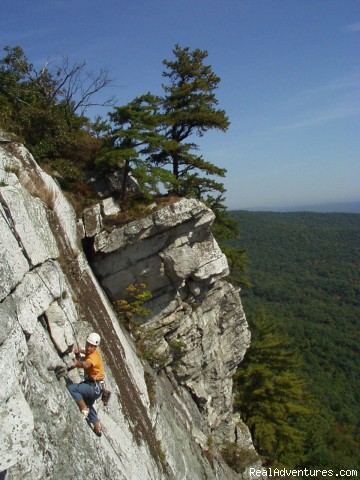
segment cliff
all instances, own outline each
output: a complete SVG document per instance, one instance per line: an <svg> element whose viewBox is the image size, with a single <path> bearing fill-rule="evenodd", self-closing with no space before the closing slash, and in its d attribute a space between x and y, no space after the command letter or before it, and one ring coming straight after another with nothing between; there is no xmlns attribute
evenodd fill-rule
<svg viewBox="0 0 360 480"><path fill-rule="evenodd" d="M1 132L0 137L0 340L0 414L2 422L0 437L0 471L5 479L70 479L88 476L95 479L225 479L248 478L248 466L260 466L246 426L232 411L232 376L249 345L250 337L238 290L226 281L227 262L211 234L212 212L198 201L184 199L162 207L154 206L145 217L117 228L114 220L120 211L113 199L107 199L85 211L80 221L55 181L41 169L23 146ZM55 367L72 365L72 347L83 344L90 331L97 331L102 337L101 350L105 359L106 383L113 394L107 407L99 401L96 406L105 434L100 438L96 437L81 416L66 388L66 382L81 380L78 370L69 372L68 378L57 379ZM144 355L139 355L133 337L121 326L112 304L122 297L127 286L144 281L152 295L146 306L151 315L137 329L136 338L140 338ZM220 453L223 446L235 444L243 466L238 474L227 465Z"/></svg>

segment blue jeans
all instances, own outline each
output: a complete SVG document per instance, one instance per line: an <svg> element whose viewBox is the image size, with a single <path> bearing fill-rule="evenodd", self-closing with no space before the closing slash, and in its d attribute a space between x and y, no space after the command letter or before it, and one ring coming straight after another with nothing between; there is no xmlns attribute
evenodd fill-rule
<svg viewBox="0 0 360 480"><path fill-rule="evenodd" d="M93 406L94 402L101 396L102 391L99 384L93 383L87 383L83 382L78 384L71 384L67 385L68 390L75 401L83 400L89 408L88 422L94 424L100 421Z"/></svg>

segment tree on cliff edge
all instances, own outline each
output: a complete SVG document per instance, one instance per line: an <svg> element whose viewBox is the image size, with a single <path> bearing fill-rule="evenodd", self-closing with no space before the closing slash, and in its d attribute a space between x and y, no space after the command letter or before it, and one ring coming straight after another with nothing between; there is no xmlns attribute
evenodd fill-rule
<svg viewBox="0 0 360 480"><path fill-rule="evenodd" d="M176 45L174 51L175 61L164 60L163 64L167 67L162 76L169 80L169 85L163 85L165 95L158 97L148 95L139 98L146 98L146 103L139 104L137 99L122 107L116 107L115 112L109 115L114 125L114 149L118 150L123 161L128 153L132 160L142 158L145 164L162 168L169 167L172 174L171 191L176 194L204 199L203 194L211 192L225 192L224 186L210 177L215 176L225 177L226 170L218 167L207 161L197 153L198 145L189 139L194 135L201 136L207 131L213 129L226 131L229 125L229 121L224 111L217 108L218 102L214 93L221 79L214 74L211 67L203 64L209 53L197 49L193 51ZM148 108L156 109L156 114L149 123ZM148 102L150 98L156 102L156 106ZM137 146L135 157L133 145ZM134 116L134 106L136 106L136 116Z"/></svg>
<svg viewBox="0 0 360 480"><path fill-rule="evenodd" d="M97 166L105 168L115 166L119 166L123 169L122 191L121 198L122 202L126 202L127 198L127 192L128 178L132 170L138 181L143 188L144 192L155 194L160 192L153 192L148 184L145 186L146 181L144 177L148 178L151 173L156 177L154 171L149 166L146 170L148 176L143 173L144 166L143 155L150 155L153 150L156 149L158 144L162 142L162 137L159 132L159 108L162 100L149 93L136 98L126 105L122 106L116 106L113 112L109 113L110 120L116 126L108 137L103 148L101 153L97 159Z"/></svg>
<svg viewBox="0 0 360 480"><path fill-rule="evenodd" d="M220 83L220 79L212 70L211 66L204 65L204 60L208 57L208 52L197 49L190 51L188 47L182 48L177 44L173 51L176 60L170 61L166 60L162 61L166 68L162 75L171 83L163 86L165 93L163 100L163 114L164 141L160 152L152 155L151 160L160 165L171 165L173 174L179 184L177 193L184 194L192 194L198 198L207 191L224 191L222 185L209 178L199 178L198 170L207 175L225 176L226 171L204 160L203 156L193 153L198 150L198 146L189 139L194 135L203 136L206 131L215 129L217 130L226 131L229 125L229 121L224 111L217 108L218 102L214 93Z"/></svg>

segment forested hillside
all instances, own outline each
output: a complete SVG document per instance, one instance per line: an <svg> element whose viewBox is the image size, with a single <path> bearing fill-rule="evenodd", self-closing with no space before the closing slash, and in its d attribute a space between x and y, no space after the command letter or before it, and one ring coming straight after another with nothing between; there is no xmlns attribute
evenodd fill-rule
<svg viewBox="0 0 360 480"><path fill-rule="evenodd" d="M360 423L359 394L360 366L359 362L360 328L359 308L360 302L360 215L356 214L298 212L294 213L254 212L237 211L232 213L239 224L242 238L232 244L237 247L246 248L249 261L249 277L254 287L242 289L242 297L249 322L253 326L254 348L258 345L258 351L248 354L256 358L264 345L260 339L267 337L258 330L271 327L274 336L290 338L295 354L299 354L304 364L298 375L304 382L310 383L306 390L315 398L307 403L316 411L303 417L297 429L302 432L301 451L293 461L303 465L328 468L356 468L359 464L359 427ZM293 445L289 442L287 455L289 459ZM274 408L281 399L274 396ZM271 361L271 356L262 356L264 361ZM258 405L261 410L261 399ZM284 356L284 370L286 361Z"/></svg>

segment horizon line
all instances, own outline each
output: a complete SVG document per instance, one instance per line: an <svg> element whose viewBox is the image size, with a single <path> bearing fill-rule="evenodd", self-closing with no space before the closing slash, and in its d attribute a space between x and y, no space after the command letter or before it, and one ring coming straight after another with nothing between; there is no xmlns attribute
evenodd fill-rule
<svg viewBox="0 0 360 480"><path fill-rule="evenodd" d="M280 206L265 206L243 207L228 207L229 211L240 211L238 210L246 211L269 212L300 212L302 211L318 213L360 213L360 198L359 200L335 202L329 202L305 204L301 204L288 206L284 205Z"/></svg>

